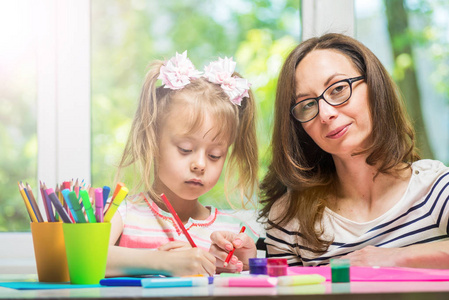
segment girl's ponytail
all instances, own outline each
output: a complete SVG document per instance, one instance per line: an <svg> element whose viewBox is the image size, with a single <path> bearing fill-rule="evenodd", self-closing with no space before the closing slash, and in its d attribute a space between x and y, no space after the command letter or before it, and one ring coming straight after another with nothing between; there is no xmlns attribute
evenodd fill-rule
<svg viewBox="0 0 449 300"><path fill-rule="evenodd" d="M245 97L238 108L239 119L239 123L235 140L229 160L225 184L228 185L228 182L235 170L239 176L237 182L237 187L240 192L244 208L248 202L255 205L252 196L257 192L258 184L258 152L256 130L256 126L255 113L256 109L254 95L250 89L248 92L249 97Z"/></svg>
<svg viewBox="0 0 449 300"><path fill-rule="evenodd" d="M138 191L142 186L145 190L150 192L152 198L155 195L152 189L153 165L155 155L158 153L156 125L158 118L158 104L157 87L156 85L161 67L164 62L157 61L151 64L144 81L137 110L134 117L126 145L119 164L116 177L116 181L120 181L124 169L129 166L133 165L134 169L134 174L140 174L132 177L136 180L134 187L134 193Z"/></svg>

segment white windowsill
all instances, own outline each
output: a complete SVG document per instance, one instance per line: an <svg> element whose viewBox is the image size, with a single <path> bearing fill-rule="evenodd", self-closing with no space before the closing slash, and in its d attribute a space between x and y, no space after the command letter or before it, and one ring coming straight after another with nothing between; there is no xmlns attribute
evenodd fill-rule
<svg viewBox="0 0 449 300"><path fill-rule="evenodd" d="M21 232L19 233L8 232L0 234L0 274L36 274L36 268L32 238L32 237L30 232Z"/></svg>

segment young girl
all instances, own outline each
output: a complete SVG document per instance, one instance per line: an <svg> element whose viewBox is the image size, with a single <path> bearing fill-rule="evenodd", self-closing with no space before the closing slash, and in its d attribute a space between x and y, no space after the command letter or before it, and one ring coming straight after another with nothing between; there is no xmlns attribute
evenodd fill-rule
<svg viewBox="0 0 449 300"><path fill-rule="evenodd" d="M111 221L112 225L107 266L107 276L147 274L154 271L175 275L214 274L217 267L223 267L223 255L216 258L208 252L211 245L211 232L229 231L228 251L232 249L232 242L237 240L237 245L249 248L244 250L255 255L256 251L253 240L257 238L255 233L235 217L219 211L214 207L201 205L197 198L207 192L217 183L227 157L226 184L232 178L237 178L236 182L242 196L250 200L257 183L258 159L254 119L255 105L248 81L234 72L235 62L227 58L210 63L203 74L194 68L185 51L164 63L159 61L152 64L144 83L139 104L119 167L118 176L124 168L131 165L138 166L138 189L143 186L144 192L124 201ZM164 193L197 246L193 249L159 196ZM233 256L227 271L240 271L244 268L243 263ZM246 226L246 232L236 235L242 226ZM156 87L159 78L163 86Z"/></svg>

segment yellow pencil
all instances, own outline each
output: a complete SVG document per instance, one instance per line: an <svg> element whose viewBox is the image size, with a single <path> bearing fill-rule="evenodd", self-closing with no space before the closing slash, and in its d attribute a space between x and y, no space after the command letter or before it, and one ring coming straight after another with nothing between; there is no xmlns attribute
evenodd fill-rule
<svg viewBox="0 0 449 300"><path fill-rule="evenodd" d="M24 190L21 186L19 182L18 181L18 185L20 193L21 194L25 204L27 210L29 215L32 222L38 222L38 221L31 206L30 202Z"/></svg>

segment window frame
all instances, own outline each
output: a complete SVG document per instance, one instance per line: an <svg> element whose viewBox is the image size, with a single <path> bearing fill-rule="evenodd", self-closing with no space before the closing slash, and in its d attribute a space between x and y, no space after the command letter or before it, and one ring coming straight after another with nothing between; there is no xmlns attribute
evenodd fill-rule
<svg viewBox="0 0 449 300"><path fill-rule="evenodd" d="M68 179L79 178L91 183L91 96L90 13L91 0L42 0L32 2L36 25L37 49L37 122L38 154L37 177L51 186ZM302 0L302 40L328 32L338 32L354 36L354 0ZM36 273L32 240L30 232L20 233L0 233L0 258L0 273Z"/></svg>

